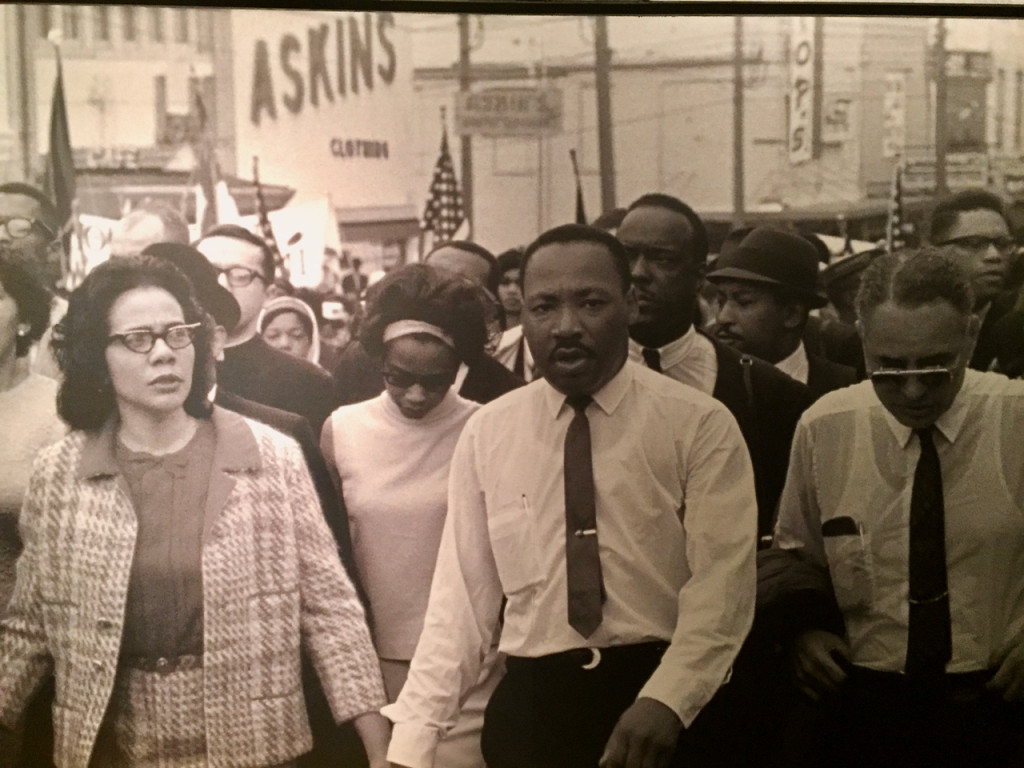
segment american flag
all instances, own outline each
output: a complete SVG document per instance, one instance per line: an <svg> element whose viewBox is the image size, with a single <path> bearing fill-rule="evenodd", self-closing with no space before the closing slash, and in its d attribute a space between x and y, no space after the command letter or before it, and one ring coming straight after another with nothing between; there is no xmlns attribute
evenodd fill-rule
<svg viewBox="0 0 1024 768"><path fill-rule="evenodd" d="M438 240L450 240L464 220L464 215L461 193L459 189L449 148L446 129L443 128L440 152L434 171L429 191L429 196L423 216L422 229L426 231L433 231Z"/></svg>
<svg viewBox="0 0 1024 768"><path fill-rule="evenodd" d="M256 191L259 225L263 238L273 254L275 266L280 270L284 265L284 259L279 249L269 216L262 187L259 178L259 162L258 155L253 155L253 179Z"/></svg>
<svg viewBox="0 0 1024 768"><path fill-rule="evenodd" d="M903 216L902 183L903 166L902 161L898 161L895 167L890 197L886 229L886 252L891 253L904 247L906 243L903 238Z"/></svg>

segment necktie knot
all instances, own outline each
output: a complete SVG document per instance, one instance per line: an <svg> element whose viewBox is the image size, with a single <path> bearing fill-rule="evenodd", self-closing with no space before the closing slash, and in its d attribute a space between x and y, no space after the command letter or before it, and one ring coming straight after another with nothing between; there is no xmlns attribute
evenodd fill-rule
<svg viewBox="0 0 1024 768"><path fill-rule="evenodd" d="M922 447L934 445L933 434L934 426L930 426L928 427L915 429L914 432L918 437Z"/></svg>
<svg viewBox="0 0 1024 768"><path fill-rule="evenodd" d="M642 350L642 355L646 365L651 369L657 372L662 372L661 362L661 358L659 350L652 348L644 347Z"/></svg>
<svg viewBox="0 0 1024 768"><path fill-rule="evenodd" d="M566 402L576 413L581 414L584 412L587 407L594 400L588 395L574 395L566 397Z"/></svg>

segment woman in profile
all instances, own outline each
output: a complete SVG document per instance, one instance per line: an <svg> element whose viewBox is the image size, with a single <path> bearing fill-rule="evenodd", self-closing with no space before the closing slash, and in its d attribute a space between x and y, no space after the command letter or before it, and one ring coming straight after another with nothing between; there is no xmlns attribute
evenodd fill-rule
<svg viewBox="0 0 1024 768"><path fill-rule="evenodd" d="M185 274L163 260L145 256L114 259L98 266L74 292L54 340L64 378L57 405L72 434L38 454L20 519L24 544L11 603L0 634L0 727L12 727L39 682L52 670L55 677L54 759L62 768L124 766L288 766L312 747L300 679L300 642L308 648L337 722L353 719L373 765L383 765L387 725L376 711L383 702L381 679L361 606L338 558L298 446L272 429L212 406L207 399L213 368L210 346L211 320L200 310Z"/></svg>

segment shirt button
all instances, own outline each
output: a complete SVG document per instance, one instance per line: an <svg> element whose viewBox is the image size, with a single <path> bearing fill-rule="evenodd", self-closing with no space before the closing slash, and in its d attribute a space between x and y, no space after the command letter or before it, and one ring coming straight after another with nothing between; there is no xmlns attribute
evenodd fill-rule
<svg viewBox="0 0 1024 768"><path fill-rule="evenodd" d="M102 660L98 659L93 659L92 663L94 668L98 672L104 670L104 664Z"/></svg>
<svg viewBox="0 0 1024 768"><path fill-rule="evenodd" d="M163 672L167 670L170 664L169 659L160 656L156 663L156 667L157 671Z"/></svg>

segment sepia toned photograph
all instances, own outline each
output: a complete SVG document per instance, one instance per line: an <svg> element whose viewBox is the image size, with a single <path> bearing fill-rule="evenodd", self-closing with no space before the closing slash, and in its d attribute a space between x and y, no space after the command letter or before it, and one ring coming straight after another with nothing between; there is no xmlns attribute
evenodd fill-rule
<svg viewBox="0 0 1024 768"><path fill-rule="evenodd" d="M0 768L1019 768L1024 766L1024 23L1015 5L592 3L422 1L297 7L5 3L0 12Z"/></svg>

